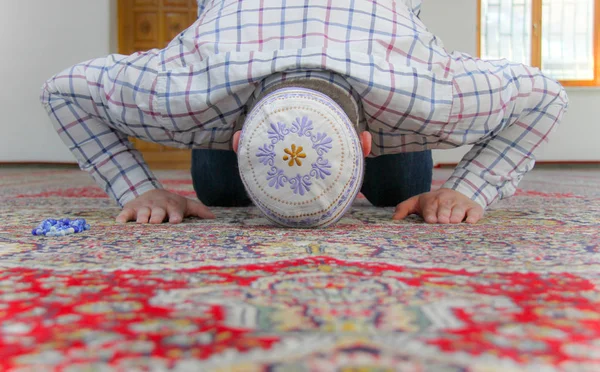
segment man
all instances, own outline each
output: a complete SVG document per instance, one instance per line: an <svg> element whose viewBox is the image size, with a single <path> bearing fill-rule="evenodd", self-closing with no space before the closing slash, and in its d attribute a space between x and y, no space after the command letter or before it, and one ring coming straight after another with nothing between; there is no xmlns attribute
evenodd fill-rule
<svg viewBox="0 0 600 372"><path fill-rule="evenodd" d="M568 104L564 89L537 69L504 61L484 61L459 53L448 53L418 18L421 0L391 1L352 0L341 5L330 1L291 0L273 5L257 0L200 2L199 19L164 48L126 56L113 55L73 66L49 80L43 88L42 100L60 136L77 158L80 165L124 208L116 221L145 223L180 222L185 216L214 217L205 205L166 192L128 141L128 135L174 147L208 149L214 152L194 153L194 184L200 199L208 202L211 190L226 186L218 171L236 174L234 155L218 154L212 150L231 150L233 134L242 128L249 105L268 88L287 80L317 80L338 86L359 102L359 131L371 134L373 164L368 164L363 192L383 195L381 205L399 202L393 218L400 219L415 212L431 223L477 223L487 205L513 194L519 181L534 166L534 152L560 120ZM475 144L440 190L429 192L430 176L430 149L450 148ZM235 203L248 203L239 187L228 193L237 195ZM395 157L391 154L419 153L416 159ZM210 172L205 164L226 164ZM401 181L388 182L390 174ZM230 156L229 160L210 159Z"/></svg>

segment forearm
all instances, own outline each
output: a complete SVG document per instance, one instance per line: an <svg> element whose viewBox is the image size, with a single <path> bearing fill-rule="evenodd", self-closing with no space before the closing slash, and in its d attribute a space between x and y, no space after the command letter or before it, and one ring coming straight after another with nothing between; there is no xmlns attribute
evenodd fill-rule
<svg viewBox="0 0 600 372"><path fill-rule="evenodd" d="M443 187L456 190L476 201L484 208L496 201L513 195L523 176L532 169L535 163L535 153L541 144L546 142L550 133L560 121L567 107L568 101L565 91L558 83L538 73L524 78L515 87L506 89L503 95L498 97L495 109L489 111L500 113L495 120L501 119L498 127L490 133L489 137L479 142L467 153ZM494 115L489 115L489 122L493 122Z"/></svg>
<svg viewBox="0 0 600 372"><path fill-rule="evenodd" d="M422 1L423 0L403 0L406 4L413 12L417 17L420 16Z"/></svg>
<svg viewBox="0 0 600 372"><path fill-rule="evenodd" d="M80 64L53 77L43 87L41 100L59 136L71 151L77 160L81 169L89 173L103 190L122 206L148 190L163 188L148 168L139 152L135 150L125 134L118 131L108 124L111 116L102 98L103 93L102 70L96 65L91 73L87 69L90 65Z"/></svg>

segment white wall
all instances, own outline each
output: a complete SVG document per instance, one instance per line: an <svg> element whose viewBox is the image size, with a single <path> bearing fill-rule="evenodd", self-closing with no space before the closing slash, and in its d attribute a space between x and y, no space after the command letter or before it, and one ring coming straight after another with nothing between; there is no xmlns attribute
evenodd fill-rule
<svg viewBox="0 0 600 372"><path fill-rule="evenodd" d="M600 88L567 88L570 101L569 109L562 122L551 136L549 142L536 154L539 161L600 161ZM476 29L477 25L476 0L423 0L423 9L421 17L430 30L440 38L448 50L456 50L476 55ZM457 163L469 148L461 148L454 150L446 150L434 151L434 158L437 163Z"/></svg>
<svg viewBox="0 0 600 372"><path fill-rule="evenodd" d="M53 75L74 64L82 61L114 52L116 48L116 0L85 0L15 1L1 0L0 5L0 44L2 48L2 56L0 60L0 118L0 162L38 161L69 162L75 161L54 130L45 111L39 101L40 88L45 81Z"/></svg>

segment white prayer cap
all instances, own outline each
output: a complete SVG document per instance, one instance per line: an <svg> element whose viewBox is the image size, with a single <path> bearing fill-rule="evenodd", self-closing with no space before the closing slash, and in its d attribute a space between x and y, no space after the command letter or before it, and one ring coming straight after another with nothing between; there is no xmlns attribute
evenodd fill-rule
<svg viewBox="0 0 600 372"><path fill-rule="evenodd" d="M275 90L267 94L253 106L244 123L238 149L238 160L241 177L249 196L266 217L278 224L289 227L302 228L325 227L338 221L349 209L362 185L364 160L356 126L338 104L327 95L314 90L298 87L289 87Z"/></svg>

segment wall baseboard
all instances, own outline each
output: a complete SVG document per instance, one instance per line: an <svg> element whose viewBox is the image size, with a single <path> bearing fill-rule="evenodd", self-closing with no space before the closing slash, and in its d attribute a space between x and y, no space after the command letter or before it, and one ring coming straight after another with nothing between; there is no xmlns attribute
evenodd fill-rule
<svg viewBox="0 0 600 372"><path fill-rule="evenodd" d="M9 168L28 167L48 167L46 166L65 168L72 168L79 169L78 164L71 162L53 162L37 161L33 162L26 161L28 162L0 162L0 168L6 168L11 167Z"/></svg>

